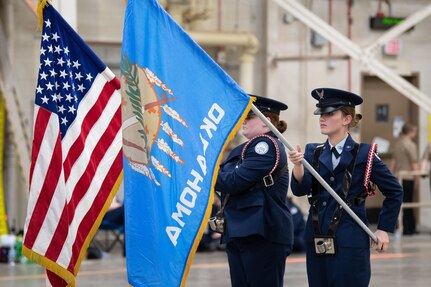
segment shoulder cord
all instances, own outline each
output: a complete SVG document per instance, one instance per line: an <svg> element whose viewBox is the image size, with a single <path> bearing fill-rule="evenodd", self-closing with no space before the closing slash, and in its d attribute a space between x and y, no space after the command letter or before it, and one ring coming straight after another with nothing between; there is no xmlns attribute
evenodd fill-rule
<svg viewBox="0 0 431 287"><path fill-rule="evenodd" d="M244 146L241 153L241 161L244 160L246 150L251 142L255 139L259 137L266 137L270 139L273 143L275 147L276 151L276 161L274 166L268 175L263 178L263 185L265 185L265 187L268 187L274 184L275 180L277 180L287 169L287 162L285 167L275 174L275 178L272 178L272 175L278 166L279 165L280 157L280 153L278 145L274 138L266 134L259 134L248 141ZM219 212L223 213L224 207L227 203L230 196L230 195L231 194L227 193L223 200L221 209ZM251 188L252 189L259 187L262 183L257 183L256 185ZM267 182L266 178L270 178L270 181L268 185Z"/></svg>
<svg viewBox="0 0 431 287"><path fill-rule="evenodd" d="M280 152L279 147L277 143L273 137L266 134L259 134L249 140L244 146L242 150L241 157L241 161L243 161L244 160L246 151L251 142L257 138L261 137L265 137L271 140L274 145L276 152L276 160L274 166L269 173L269 174L264 177L263 180L265 187L272 186L274 183L274 179L272 175L277 168L279 164L280 160ZM286 165L280 172L276 174L276 178L280 176L284 173L287 168L287 163Z"/></svg>
<svg viewBox="0 0 431 287"><path fill-rule="evenodd" d="M370 179L372 168L374 157L375 152L376 154L377 148L377 144L373 143L370 148L368 155L365 172L364 181L363 183L366 190L366 193L370 196L374 196L375 194L375 184L370 184Z"/></svg>

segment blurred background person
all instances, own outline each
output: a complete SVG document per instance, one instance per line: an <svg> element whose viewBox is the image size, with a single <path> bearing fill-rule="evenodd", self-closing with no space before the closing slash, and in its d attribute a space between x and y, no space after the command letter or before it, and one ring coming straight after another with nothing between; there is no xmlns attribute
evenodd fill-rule
<svg viewBox="0 0 431 287"><path fill-rule="evenodd" d="M406 172L412 172L419 171L420 167L418 157L418 150L417 145L414 140L416 139L417 133L417 126L407 123L403 125L400 135L392 148L392 158L390 162L390 170L396 175L403 171ZM404 192L403 202L408 203L413 202L414 192L418 189L419 183L419 175L407 175L402 176L402 185ZM403 211L403 235L411 235L417 233L416 228L416 219L412 208L405 208Z"/></svg>

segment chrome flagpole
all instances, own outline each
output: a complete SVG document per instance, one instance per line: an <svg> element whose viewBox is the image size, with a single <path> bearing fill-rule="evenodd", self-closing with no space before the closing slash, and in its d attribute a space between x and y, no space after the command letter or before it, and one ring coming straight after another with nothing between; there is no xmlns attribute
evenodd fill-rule
<svg viewBox="0 0 431 287"><path fill-rule="evenodd" d="M328 184L317 172L304 158L302 161L302 163L304 166L330 194L344 209L355 221L369 236L374 242L378 242L377 238L375 235L366 225L351 209L345 202ZM287 141L284 137L253 103L252 106L252 110L270 129L287 148L291 151L295 150Z"/></svg>

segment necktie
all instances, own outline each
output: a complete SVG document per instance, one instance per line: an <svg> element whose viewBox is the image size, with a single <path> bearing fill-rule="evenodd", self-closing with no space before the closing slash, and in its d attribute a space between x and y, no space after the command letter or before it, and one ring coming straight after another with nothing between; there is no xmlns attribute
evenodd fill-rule
<svg viewBox="0 0 431 287"><path fill-rule="evenodd" d="M337 150L335 146L331 148L331 151L334 155L336 159L337 157L337 160L340 156L340 154Z"/></svg>

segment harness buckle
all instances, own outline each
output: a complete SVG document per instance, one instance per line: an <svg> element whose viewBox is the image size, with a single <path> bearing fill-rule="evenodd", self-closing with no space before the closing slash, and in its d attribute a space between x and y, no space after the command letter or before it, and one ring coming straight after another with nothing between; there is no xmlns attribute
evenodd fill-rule
<svg viewBox="0 0 431 287"><path fill-rule="evenodd" d="M263 182L266 188L267 187L274 185L274 180L271 174L268 175L263 178Z"/></svg>
<svg viewBox="0 0 431 287"><path fill-rule="evenodd" d="M333 236L320 236L314 238L315 251L317 255L334 255L336 254L335 241L335 237Z"/></svg>

